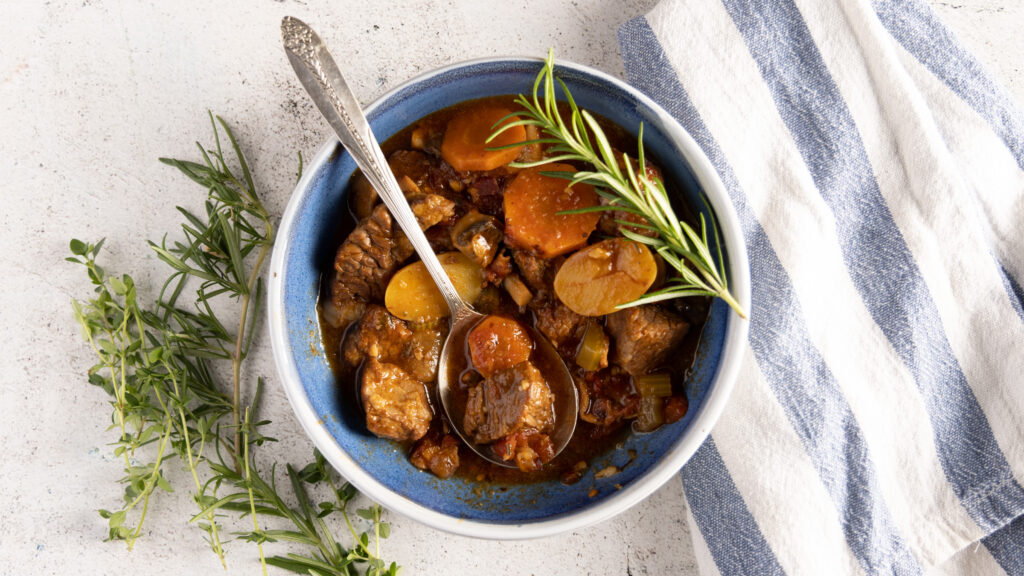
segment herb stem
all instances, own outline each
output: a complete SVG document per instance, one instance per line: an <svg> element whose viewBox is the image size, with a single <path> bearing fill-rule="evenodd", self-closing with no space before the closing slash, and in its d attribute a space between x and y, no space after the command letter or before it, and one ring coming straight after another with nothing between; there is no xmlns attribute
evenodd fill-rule
<svg viewBox="0 0 1024 576"><path fill-rule="evenodd" d="M124 361L125 357L123 353L125 347L121 346L118 350L118 364L111 359L114 355L108 351L106 355L101 355L111 375L112 382L117 382L114 387L116 404L122 441L128 443L128 434L126 424L125 411L126 367ZM110 324L105 314L102 318L102 324L111 344L116 341L115 330ZM122 453L126 469L130 467L130 456L128 448L123 448ZM92 271L98 273L93 264Z"/></svg>
<svg viewBox="0 0 1024 576"><path fill-rule="evenodd" d="M91 331L87 332L89 343L97 357L101 358L103 364L110 374L111 381L119 380L117 376L118 371L106 352L101 350L94 337ZM122 397L122 389L119 385L112 388L115 398L115 412L118 418L121 433L120 438L122 442L126 441L127 437L124 412L124 404L121 399ZM121 450L126 470L130 465L130 461L127 449ZM102 318L102 324L107 332L107 336L113 341L113 335L105 318Z"/></svg>
<svg viewBox="0 0 1024 576"><path fill-rule="evenodd" d="M250 411L248 406L245 411L245 429L244 433L245 437L243 458L245 470L245 480L249 499L250 513L253 521L254 533L259 533L260 529L255 507L255 500L252 487L252 482L250 468L249 441ZM263 575L267 576L267 565L261 541L257 541L258 551Z"/></svg>
<svg viewBox="0 0 1024 576"><path fill-rule="evenodd" d="M329 484L339 503L339 509L343 512L343 517L354 539L358 537L347 513L347 504L341 500L335 484L329 473L328 472L327 479Z"/></svg>
<svg viewBox="0 0 1024 576"><path fill-rule="evenodd" d="M138 538L142 528L148 509L148 505L154 488L161 474L161 466L171 429L171 422L167 421L164 427L156 458L152 466L152 471L147 479L142 492L136 497L131 506L127 507L130 511L141 497L143 505L139 520L135 531L133 535L127 539L127 543L129 550L133 547L134 543Z"/></svg>
<svg viewBox="0 0 1024 576"><path fill-rule="evenodd" d="M375 508L376 513L374 518L373 525L375 537L375 551L374 555L379 558L380 554L380 512L378 508Z"/></svg>
<svg viewBox="0 0 1024 576"><path fill-rule="evenodd" d="M193 479L197 494L201 494L203 489L198 476L196 459L201 457L202 443L198 457L194 457L189 431L184 409L179 402L177 409L181 426L181 432L184 439L184 447L187 458L188 468ZM207 518L210 523L210 529L212 542L211 547L226 570L226 562L213 510L207 512ZM180 391L177 377L165 360L161 362L171 380L175 396L180 399ZM168 412L165 406L163 411Z"/></svg>
<svg viewBox="0 0 1024 576"><path fill-rule="evenodd" d="M241 438L239 426L239 415L241 402L240 393L241 377L240 373L243 356L243 344L246 333L246 324L250 306L251 296L257 281L262 271L263 263L270 249L270 242L265 242L261 247L248 279L242 301L234 352L232 372L233 376L233 416L235 428L234 445L235 443L235 454L241 452ZM273 238L273 226L260 204L260 209L265 231L264 238ZM232 175L231 180L242 190L246 191L249 202L258 202L254 192L247 189ZM236 469L239 464L236 459Z"/></svg>
<svg viewBox="0 0 1024 576"><path fill-rule="evenodd" d="M125 394L127 387L127 376L126 347L122 346L118 348L118 363L120 375L120 388L119 411L121 415L121 421L122 431L125 432L125 422L124 413L126 401ZM129 342L128 325L129 308L123 316L121 323L117 329L121 333L120 342ZM130 455L133 459L135 455L135 443L133 442L130 449ZM140 435L143 428L141 422L138 428ZM126 451L126 457L128 456Z"/></svg>

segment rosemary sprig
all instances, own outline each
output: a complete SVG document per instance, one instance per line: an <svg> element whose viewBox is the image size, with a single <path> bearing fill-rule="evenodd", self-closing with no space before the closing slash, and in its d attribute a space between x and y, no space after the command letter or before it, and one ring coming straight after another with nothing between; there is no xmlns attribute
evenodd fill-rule
<svg viewBox="0 0 1024 576"><path fill-rule="evenodd" d="M616 220L625 227L620 232L627 238L647 245L661 256L678 274L667 280L667 287L620 306L621 308L687 296L709 296L721 298L744 319L747 313L729 291L721 245L713 215L710 221L718 255L713 255L709 247L707 226L703 213L699 215L700 227L699 232L676 216L663 182L648 175L643 144L643 124L639 127L637 169L627 154L617 156L602 128L589 112L578 107L566 85L554 73L554 53L550 49L545 64L534 82L531 99L521 94L515 100L524 109L498 121L488 142L512 126L535 126L543 136L524 143L548 145L546 157L536 162L511 164L516 167L525 168L557 162L578 162L592 168L575 172L551 172L547 174L568 178L571 184L590 183L607 203L599 206L564 212L568 214L599 211L619 211L643 217L647 224ZM559 113L555 82L560 85L571 111L568 125ZM637 233L626 227L632 227L656 233L655 238ZM514 115L520 117L517 121L501 124ZM521 146L523 142L509 146Z"/></svg>
<svg viewBox="0 0 1024 576"><path fill-rule="evenodd" d="M269 422L256 419L263 381L257 378L249 401L243 404L242 366L253 343L264 292L261 270L273 240L272 220L259 198L250 171L235 137L223 119L210 116L216 145L210 150L199 146L202 162L162 159L208 190L204 218L180 208L184 241L149 243L159 259L172 268L155 304L142 306L131 275L111 276L95 261L103 244L71 240L69 261L85 266L96 295L82 302L72 301L74 314L99 361L89 371L89 382L104 389L111 398L112 426L118 433L113 454L124 461L124 504L118 510L99 510L108 521L109 539L126 541L130 549L140 534L151 498L160 491L174 491L165 473L167 463L177 457L191 477L191 494L199 511L189 520L202 530L210 547L224 565L225 521L229 512L251 524L232 533L236 538L256 543L264 575L269 565L303 574L351 575L362 571L373 576L398 573L398 567L379 559L379 540L390 534L378 505L355 512L370 522L370 531L356 532L348 505L357 492L347 483L338 484L319 452L300 472L286 464L289 491L281 493L275 481L276 464L267 471L256 464L258 447L275 440L260 432ZM352 535L352 547L344 548L332 534L326 519L339 512ZM294 544L300 553L264 557L263 543L279 541ZM220 141L221 129L227 138L239 169L229 168ZM218 376L221 363L230 363L231 381L226 387ZM309 494L327 492L331 500L314 503ZM224 320L232 302L236 304L231 322ZM375 551L370 550L370 532L376 536Z"/></svg>

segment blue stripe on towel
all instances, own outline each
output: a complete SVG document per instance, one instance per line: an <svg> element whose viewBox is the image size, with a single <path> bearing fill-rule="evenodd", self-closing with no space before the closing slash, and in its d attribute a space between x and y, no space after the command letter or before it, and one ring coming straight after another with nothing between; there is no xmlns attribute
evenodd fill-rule
<svg viewBox="0 0 1024 576"><path fill-rule="evenodd" d="M1024 291L1020 285L1006 269L1001 262L997 261L1000 276L1010 300L1012 306L1020 319L1024 322Z"/></svg>
<svg viewBox="0 0 1024 576"><path fill-rule="evenodd" d="M1020 167L1024 170L1024 115L1004 88L986 71L984 67L971 53L964 49L952 32L945 27L929 5L918 0L874 0L873 5L882 23L893 37L914 57L981 116L993 131L1004 143ZM1024 321L1023 299L1019 284L997 260L1007 293L1019 317Z"/></svg>
<svg viewBox="0 0 1024 576"><path fill-rule="evenodd" d="M869 573L917 574L922 570L894 527L883 499L879 496L878 481L863 437L856 421L832 374L811 342L789 278L746 199L723 153L698 114L646 20L641 17L628 22L620 30L620 41L629 81L659 102L682 123L708 156L719 173L735 204L748 246L752 279L752 301L750 343L763 373L814 464L836 508L849 546ZM701 527L709 543L728 526L717 525L710 533ZM723 574L734 572L715 556ZM684 477L684 485L696 480L696 474Z"/></svg>
<svg viewBox="0 0 1024 576"><path fill-rule="evenodd" d="M681 473L685 493L695 520L705 540L720 573L724 575L736 574L773 576L785 574L735 486L713 440L709 437L684 467Z"/></svg>
<svg viewBox="0 0 1024 576"><path fill-rule="evenodd" d="M1009 576L1024 576L1024 516L1021 516L1009 524L981 540L996 561Z"/></svg>
<svg viewBox="0 0 1024 576"><path fill-rule="evenodd" d="M780 115L790 131L819 191L835 216L840 245L852 279L871 314L910 371L923 396L932 422L939 459L953 488L971 517L987 531L997 528L1024 510L1024 492L1014 479L1009 466L947 340L938 312L918 267L881 194L856 126L793 0L724 0L773 96Z"/></svg>
<svg viewBox="0 0 1024 576"><path fill-rule="evenodd" d="M901 45L981 116L1008 147L1020 167L1024 170L1024 116L1003 87L993 79L979 62L963 48L955 37L942 23L928 5L920 0L874 0L873 5L882 23Z"/></svg>

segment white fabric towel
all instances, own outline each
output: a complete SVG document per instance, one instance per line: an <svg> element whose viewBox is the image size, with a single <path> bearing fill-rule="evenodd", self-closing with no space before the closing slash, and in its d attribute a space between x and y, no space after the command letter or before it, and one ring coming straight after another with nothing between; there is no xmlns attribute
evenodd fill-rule
<svg viewBox="0 0 1024 576"><path fill-rule="evenodd" d="M750 341L734 395L710 438L681 473L702 574L999 574L1024 575L1024 194L1024 115L920 0L664 0L650 14L625 23L619 34L629 81L663 105L697 140L721 175L739 215L750 255L753 291Z"/></svg>

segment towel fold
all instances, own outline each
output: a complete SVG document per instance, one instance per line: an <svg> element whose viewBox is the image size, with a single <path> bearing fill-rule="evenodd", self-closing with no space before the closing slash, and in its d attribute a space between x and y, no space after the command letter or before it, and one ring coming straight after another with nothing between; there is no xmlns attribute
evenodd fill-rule
<svg viewBox="0 0 1024 576"><path fill-rule="evenodd" d="M711 436L681 473L701 574L1024 574L1024 164L1024 114L920 0L663 0L651 13L623 24L619 37L628 80L666 108L695 138L720 174L739 215L751 261L752 302L750 339L734 394Z"/></svg>

